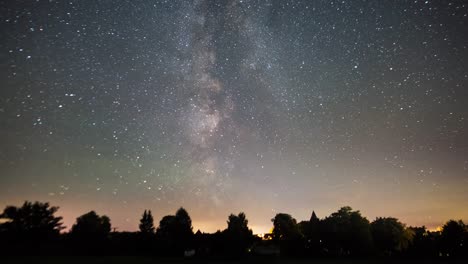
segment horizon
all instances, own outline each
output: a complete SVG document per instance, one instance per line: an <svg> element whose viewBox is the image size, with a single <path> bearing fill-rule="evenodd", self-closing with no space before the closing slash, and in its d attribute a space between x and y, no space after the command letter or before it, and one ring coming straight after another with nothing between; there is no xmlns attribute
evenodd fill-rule
<svg viewBox="0 0 468 264"><path fill-rule="evenodd" d="M61 233L68 233L76 222L76 218L90 211L94 211L100 215L106 215L110 217L112 229L118 232L138 232L138 225L142 215L142 212L134 213L135 217L124 221L125 225L120 227L115 225L113 216L93 209L79 213L77 213L75 217L61 214L62 207L51 203L51 206L58 206L59 209L55 215L58 216L63 217L62 221L64 229L61 230ZM224 230L227 226L228 215L226 215L226 219L224 221L224 225L220 225L219 221L199 221L192 217L192 225L194 234L199 230L203 233L213 233ZM414 224L408 223L397 217L396 218L408 227L426 227L430 232L438 231L447 221L452 220L458 221L459 220L466 222L466 219L454 217L438 222L434 222L431 224ZM271 233L274 224L269 221L270 225L263 224L258 224L259 220L253 223L249 218L249 214L244 211L240 211L238 212L232 212L233 215L241 212L245 213L249 222L249 228L253 230L253 234L260 234ZM157 228L162 217L166 215L173 215L177 209L181 207L187 210L190 216L190 209L183 206L179 206L172 211L174 212L163 213L157 212L150 208L143 209L145 210L151 210L154 220L155 227ZM291 216L296 219L298 223L302 221L309 221L312 211L314 211L319 219L323 219L327 217L332 213L337 211L341 206L340 207L330 211L330 213L322 216L315 210L312 210L307 217L297 218L292 213ZM373 217L369 217L359 209L352 207L355 210L361 212L362 216L371 222L378 217L396 217L393 215L377 215ZM0 205L0 207L11 206L19 206L23 203L16 204ZM274 213L269 219L273 218L276 213L291 213L284 211Z"/></svg>

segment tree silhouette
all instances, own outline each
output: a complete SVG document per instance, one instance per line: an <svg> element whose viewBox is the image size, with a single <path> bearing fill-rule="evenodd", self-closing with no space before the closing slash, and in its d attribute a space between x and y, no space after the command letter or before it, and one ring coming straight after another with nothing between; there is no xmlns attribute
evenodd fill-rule
<svg viewBox="0 0 468 264"><path fill-rule="evenodd" d="M371 231L373 239L374 245L386 255L392 255L396 253L399 253L407 249L410 244L412 240L412 230L407 230L404 224L400 222L395 218L387 217L389 218L382 218L380 217L371 223Z"/></svg>
<svg viewBox="0 0 468 264"><path fill-rule="evenodd" d="M171 215L167 215L169 216L164 216L160 221L159 226L157 229L156 233L160 239L168 239L172 237L175 232L176 223L175 216Z"/></svg>
<svg viewBox="0 0 468 264"><path fill-rule="evenodd" d="M109 234L111 230L111 225L109 217L104 215L100 217L95 211L91 211L81 216L76 219L76 224L72 225L71 234L76 237L83 238L89 238L102 239L106 238Z"/></svg>
<svg viewBox="0 0 468 264"><path fill-rule="evenodd" d="M79 255L87 254L100 255L124 254L128 255L145 254L192 255L196 252L197 257L240 257L249 254L295 256L313 255L320 256L371 256L374 245L381 257L388 256L433 258L448 257L460 258L468 256L468 228L462 221L449 220L440 231L430 231L423 227L407 227L395 218L377 218L371 223L357 211L353 211L352 207L343 207L321 221L313 211L310 220L298 223L290 214L278 213L273 219L273 241L267 238L263 240L253 235L248 226L248 221L244 213L228 215L227 229L210 234L199 231L193 235L192 221L187 211L183 208L178 209L174 215L164 216L160 221L155 236L152 212L145 209L139 224L140 232L111 232L110 219L105 215L99 216L94 210L77 218L69 233L59 233L62 228L61 217L54 216L58 209L46 203L34 202L25 202L21 207L7 206L0 215L0 250L8 254L31 255L49 254L51 252Z"/></svg>
<svg viewBox="0 0 468 264"><path fill-rule="evenodd" d="M237 215L237 216L233 214L229 215L228 220L227 222L228 226L226 230L228 232L235 233L241 235L245 235L245 234L249 235L253 233L252 232L248 227L248 220L246 219L246 215L242 212Z"/></svg>
<svg viewBox="0 0 468 264"><path fill-rule="evenodd" d="M291 215L283 213L279 213L271 220L273 223L273 240L277 242L280 246L281 252L287 255L295 254L302 250L302 235L300 232L299 227L295 219Z"/></svg>
<svg viewBox="0 0 468 264"><path fill-rule="evenodd" d="M141 233L148 234L153 234L155 229L154 226L154 222L152 214L150 209L148 212L145 210L141 219L140 222L139 228Z"/></svg>
<svg viewBox="0 0 468 264"><path fill-rule="evenodd" d="M9 206L6 207L0 217L0 218L4 218L9 220L1 225L0 229L7 234L11 234L18 239L21 238L28 237L28 239L50 239L58 236L60 231L64 228L62 225L62 217L54 216L58 209L58 207L50 206L49 203L34 202L34 203L26 201L21 207Z"/></svg>
<svg viewBox="0 0 468 264"><path fill-rule="evenodd" d="M436 242L439 236L439 232L431 232L424 226L421 227L409 227L413 235L413 239L408 250L407 254L414 257L416 256L433 257L439 256L438 254Z"/></svg>
<svg viewBox="0 0 468 264"><path fill-rule="evenodd" d="M179 234L180 238L185 238L190 237L193 235L193 231L192 222L188 212L182 207L177 210L175 217L175 221L176 219Z"/></svg>
<svg viewBox="0 0 468 264"><path fill-rule="evenodd" d="M191 219L188 213L185 209L181 207L176 212L175 216L171 215L165 216L161 219L159 226L156 232L157 238L162 241L167 250L166 252L180 255L185 250L192 246L191 245L193 239L193 235L192 224Z"/></svg>
<svg viewBox="0 0 468 264"><path fill-rule="evenodd" d="M330 253L340 255L361 255L367 253L371 248L372 244L372 240L369 221L364 217L362 217L359 211L353 211L351 207L347 206L339 209L339 210L323 220L321 237L325 247Z"/></svg>
<svg viewBox="0 0 468 264"><path fill-rule="evenodd" d="M273 238L276 240L291 240L299 238L301 235L298 228L296 220L291 215L283 213L279 213L272 219L273 225Z"/></svg>
<svg viewBox="0 0 468 264"><path fill-rule="evenodd" d="M462 255L465 242L468 243L465 239L467 238L467 233L468 231L466 226L462 220L457 221L453 220L449 220L442 228L441 237L441 249L445 256L458 256Z"/></svg>
<svg viewBox="0 0 468 264"><path fill-rule="evenodd" d="M237 215L231 214L228 218L227 222L228 226L226 230L224 230L224 234L226 241L226 246L227 250L230 254L237 255L242 255L246 253L248 248L252 244L253 240L253 234L252 230L248 228L248 221L246 218L245 214L242 212Z"/></svg>

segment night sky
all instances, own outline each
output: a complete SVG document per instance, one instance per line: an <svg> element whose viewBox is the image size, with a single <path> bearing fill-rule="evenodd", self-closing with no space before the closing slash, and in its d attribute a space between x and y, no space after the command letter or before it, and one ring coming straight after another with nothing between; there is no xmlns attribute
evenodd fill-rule
<svg viewBox="0 0 468 264"><path fill-rule="evenodd" d="M313 209L322 218L346 205L358 209L371 221L378 216L393 216L410 225L425 225L433 229L450 218L468 220L468 4L463 1L167 1L18 0L0 2L0 207L19 205L25 200L48 201L60 207L59 213L69 228L78 216L91 210L108 215L117 231L136 230L144 209L152 209L156 226L163 215L172 214L182 205L192 217L195 230L210 232L225 228L228 214L244 211L255 233L266 232L272 227L270 219L278 212L289 213L299 220L308 219Z"/></svg>

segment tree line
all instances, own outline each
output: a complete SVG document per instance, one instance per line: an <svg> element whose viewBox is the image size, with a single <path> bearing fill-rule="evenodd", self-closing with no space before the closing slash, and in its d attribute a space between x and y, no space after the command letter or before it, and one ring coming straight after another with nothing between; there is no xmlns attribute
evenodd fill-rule
<svg viewBox="0 0 468 264"><path fill-rule="evenodd" d="M181 207L172 215L163 216L156 228L151 210L145 210L140 220L138 232L113 232L110 218L92 211L78 217L69 232L62 232L64 228L61 217L56 215L59 208L46 203L26 201L22 206L7 206L0 216L0 249L4 254L35 255L41 254L48 255L68 254L73 255L120 255L138 254L164 256L207 257L242 257L254 255L330 257L367 257L371 256L390 257L443 258L468 258L468 226L461 221L449 220L439 231L430 231L425 227L409 227L392 217L379 217L371 222L358 211L346 206L320 220L314 212L308 221L297 222L290 214L277 213L272 220L272 232L262 237L256 236L248 226L248 221L245 213L233 214L228 216L226 229L212 233L193 232L192 221L187 211Z"/></svg>

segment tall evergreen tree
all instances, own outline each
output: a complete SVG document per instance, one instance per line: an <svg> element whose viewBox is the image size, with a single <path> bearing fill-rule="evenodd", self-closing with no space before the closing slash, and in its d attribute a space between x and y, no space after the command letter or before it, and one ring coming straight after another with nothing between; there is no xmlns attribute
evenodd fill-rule
<svg viewBox="0 0 468 264"><path fill-rule="evenodd" d="M154 227L154 220L150 209L149 211L145 210L141 219L140 220L139 228L141 233L151 234L154 233L155 228Z"/></svg>

